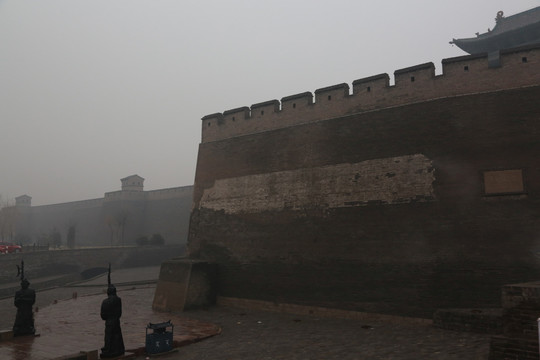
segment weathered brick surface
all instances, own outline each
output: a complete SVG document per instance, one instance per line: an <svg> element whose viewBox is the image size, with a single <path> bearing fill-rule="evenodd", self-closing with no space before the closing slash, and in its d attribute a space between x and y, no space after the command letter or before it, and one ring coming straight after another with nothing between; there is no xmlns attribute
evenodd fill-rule
<svg viewBox="0 0 540 360"><path fill-rule="evenodd" d="M491 340L490 345L489 360L538 360L538 341L534 341L520 338L512 338L501 336L494 336Z"/></svg>
<svg viewBox="0 0 540 360"><path fill-rule="evenodd" d="M215 264L211 264L204 262L196 261L184 258L177 258L163 262L161 266L159 279L153 301L152 309L162 311L182 311L202 307L206 307L216 303L216 273Z"/></svg>
<svg viewBox="0 0 540 360"><path fill-rule="evenodd" d="M500 336L495 336L491 338L489 356L489 360L507 360L511 359L522 360L538 360L538 342L516 338L511 338Z"/></svg>
<svg viewBox="0 0 540 360"><path fill-rule="evenodd" d="M324 209L368 205L371 201L387 204L407 203L413 201L434 201L433 183L435 179L431 161L421 154L406 156L369 160L353 164L348 163L311 168L276 172L216 180L213 186L204 191L199 207L218 211L223 210L228 213L258 213L266 211L279 211L283 209L301 210L307 208Z"/></svg>
<svg viewBox="0 0 540 360"><path fill-rule="evenodd" d="M525 283L506 285L502 288L502 334L491 339L489 360L524 359L538 359L539 353L539 332L537 321L540 316L540 282Z"/></svg>
<svg viewBox="0 0 540 360"><path fill-rule="evenodd" d="M451 330L472 332L490 334L502 334L502 310L498 308L494 308L492 309L440 309L435 312L433 319L433 325L436 327Z"/></svg>

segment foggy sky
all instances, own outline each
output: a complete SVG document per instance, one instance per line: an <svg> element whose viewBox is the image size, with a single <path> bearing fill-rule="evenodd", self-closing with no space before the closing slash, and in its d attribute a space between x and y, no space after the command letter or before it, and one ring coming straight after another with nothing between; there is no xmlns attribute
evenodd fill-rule
<svg viewBox="0 0 540 360"><path fill-rule="evenodd" d="M508 16L540 5L539 1L466 0L443 1L431 0L387 1L337 0L210 1L128 0L0 0L0 195L4 200L26 194L31 196L33 206L103 197L104 192L120 190L120 178L135 174L145 177L145 191L193 184L202 116L324 87L386 72L392 77L394 70L432 61L440 74L442 59L466 54L448 42L454 38L470 37L494 27L496 12L502 10Z"/></svg>

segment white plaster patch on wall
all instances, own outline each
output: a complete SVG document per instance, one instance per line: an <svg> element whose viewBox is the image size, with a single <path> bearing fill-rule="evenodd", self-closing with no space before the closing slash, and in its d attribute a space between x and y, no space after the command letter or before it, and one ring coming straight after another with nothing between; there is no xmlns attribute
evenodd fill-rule
<svg viewBox="0 0 540 360"><path fill-rule="evenodd" d="M357 163L350 163L246 176L216 180L213 187L205 190L202 196L199 207L217 210L223 210L227 213L253 213L286 209L319 208L334 208L367 205L371 202L386 204L408 203L414 201L431 201L435 198L433 184L435 178L431 160L421 154L416 154L389 158L369 160Z"/></svg>

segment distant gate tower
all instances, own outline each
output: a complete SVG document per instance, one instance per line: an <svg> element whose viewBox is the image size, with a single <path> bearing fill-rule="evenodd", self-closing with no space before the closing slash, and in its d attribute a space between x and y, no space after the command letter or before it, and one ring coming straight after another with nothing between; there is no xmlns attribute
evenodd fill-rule
<svg viewBox="0 0 540 360"><path fill-rule="evenodd" d="M122 189L122 191L143 191L144 184L144 178L141 177L135 174L121 179Z"/></svg>

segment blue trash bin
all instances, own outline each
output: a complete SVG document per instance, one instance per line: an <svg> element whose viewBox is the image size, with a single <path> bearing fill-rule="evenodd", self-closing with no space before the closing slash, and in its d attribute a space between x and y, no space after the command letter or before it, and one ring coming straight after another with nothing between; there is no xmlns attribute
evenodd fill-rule
<svg viewBox="0 0 540 360"><path fill-rule="evenodd" d="M157 354L170 351L173 349L173 331L174 327L170 320L166 322L153 324L149 323L146 328L146 353L151 355L152 354ZM152 330L151 334L148 330ZM167 329L170 328L170 331Z"/></svg>

